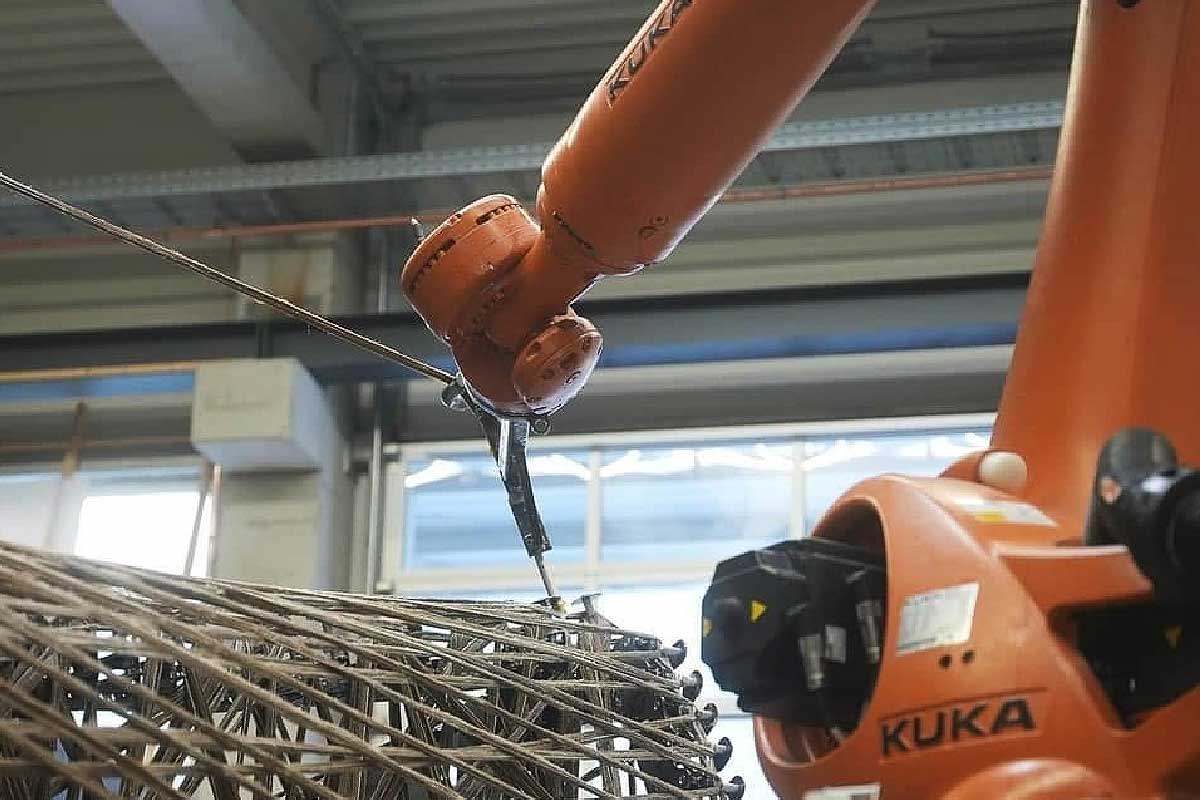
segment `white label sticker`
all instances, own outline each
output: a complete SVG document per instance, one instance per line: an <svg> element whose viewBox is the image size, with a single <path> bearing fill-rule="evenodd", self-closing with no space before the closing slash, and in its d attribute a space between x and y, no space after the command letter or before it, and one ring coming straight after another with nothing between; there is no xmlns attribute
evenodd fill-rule
<svg viewBox="0 0 1200 800"><path fill-rule="evenodd" d="M846 629L840 626L825 625L825 659L842 664L846 663Z"/></svg>
<svg viewBox="0 0 1200 800"><path fill-rule="evenodd" d="M901 608L897 649L897 653L902 655L939 647L950 646L966 642L970 637L979 587L979 583L970 583L926 592L908 597Z"/></svg>
<svg viewBox="0 0 1200 800"><path fill-rule="evenodd" d="M802 800L880 800L881 794L881 787L879 783L868 785L829 787L808 791L804 793Z"/></svg>
<svg viewBox="0 0 1200 800"><path fill-rule="evenodd" d="M957 504L973 517L981 522L1050 526L1055 524L1053 520L1035 506L1021 501L999 500L972 497L956 499Z"/></svg>

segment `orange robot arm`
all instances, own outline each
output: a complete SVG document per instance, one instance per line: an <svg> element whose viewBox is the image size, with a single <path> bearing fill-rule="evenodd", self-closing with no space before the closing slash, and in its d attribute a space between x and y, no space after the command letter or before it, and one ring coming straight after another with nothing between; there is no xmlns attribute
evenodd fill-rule
<svg viewBox="0 0 1200 800"><path fill-rule="evenodd" d="M1200 151L1194 134L1200 124L1200 4L1187 0L1147 2L1093 0L1083 4L1066 120L1043 230L1016 349L993 436L993 446L1023 454L1030 466L1027 497L1068 529L1081 530L1097 457L1106 439L1126 426L1149 426L1169 433L1185 462L1200 463L1200 425L1192 403L1200 392L1200 371L1195 366L1197 304L1200 299L1200 229L1195 220L1196 189L1200 176Z"/></svg>
<svg viewBox="0 0 1200 800"><path fill-rule="evenodd" d="M430 328L449 344L464 377L476 394L498 411L510 414L544 414L558 409L578 392L599 360L601 334L569 306L601 276L628 274L664 259L751 160L766 139L816 81L872 6L875 0L791 0L664 0L597 86L543 166L535 223L512 197L491 195L453 215L423 242L404 267L401 285Z"/></svg>

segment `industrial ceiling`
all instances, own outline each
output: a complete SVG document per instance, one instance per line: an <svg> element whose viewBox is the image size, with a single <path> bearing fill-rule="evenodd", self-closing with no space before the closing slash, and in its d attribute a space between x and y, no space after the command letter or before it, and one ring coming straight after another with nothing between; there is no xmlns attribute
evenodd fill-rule
<svg viewBox="0 0 1200 800"><path fill-rule="evenodd" d="M241 243L292 242L305 233L404 224L415 214L428 226L479 195L505 191L532 200L542 158L597 80L656 3L646 0L0 0L0 168L125 225L146 231L228 269ZM1002 344L1011 339L1057 145L1078 4L1075 0L883 0L806 101L670 261L632 281L608 281L589 297L616 320L610 368L658 362L661 354L707 343L707 357L842 357L858 348L897 347L896 341ZM227 292L100 241L67 221L12 196L0 196L0 359L7 370L249 355L294 354L325 377L379 378L332 343L239 319ZM433 358L441 353L393 292L390 316L377 320L376 332ZM946 408L986 407L1003 367L1003 353L979 368L987 377ZM820 418L828 409L797 410L794 402L762 390L769 413L744 409L744 420L769 419L781 407ZM975 375L958 364L930 369L944 398L949 374ZM755 351L778 326L806 333ZM717 331L730 340L748 315L759 322L734 342L710 342ZM903 407L917 409L933 392L923 388ZM896 406L896 396L879 390L868 395ZM665 301L680 324L662 325ZM686 408L675 396L657 406Z"/></svg>
<svg viewBox="0 0 1200 800"><path fill-rule="evenodd" d="M187 170L113 172L100 157L83 174L25 175L131 225L152 229L227 227L422 212L435 216L486 191L508 191L528 199L537 188L536 171L556 129L581 100L653 5L647 0L264 0L164 3L135 0L0 0L0 98L86 89L97 94L122 86L154 84L186 94L228 139L235 155L228 163L192 163ZM983 90L972 103L970 79L1062 73L1069 58L1076 4L1065 0L911 0L883 1L833 66L813 97L915 84L952 83L945 106L875 113L870 101L815 118L804 112L777 135L737 188L763 190L742 197L777 197L799 184L984 170L1046 167L1053 159L1062 102L1055 89L996 97ZM280 57L282 74L343 60L356 75L368 115L383 116L387 126L411 131L402 150L394 136L349 149L329 143L289 116L297 130L270 133L316 147L262 147L262 126L272 124L233 104L250 105L261 91L238 94L228 86L239 76L197 76L207 59L222 57L219 45L196 44L202 35L235 37L239 33L211 10L222 5L242 10ZM442 145L435 130L456 119L514 118L525 115L551 115L545 135L526 141L484 133L467 147ZM63 236L61 222L12 198L0 198L5 211L0 236L16 239ZM188 53L174 55L186 36Z"/></svg>

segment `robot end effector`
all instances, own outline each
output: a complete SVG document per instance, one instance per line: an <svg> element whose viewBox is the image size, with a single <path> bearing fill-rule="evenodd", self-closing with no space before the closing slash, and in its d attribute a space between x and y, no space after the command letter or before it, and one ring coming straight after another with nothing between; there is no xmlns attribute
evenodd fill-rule
<svg viewBox="0 0 1200 800"><path fill-rule="evenodd" d="M401 273L404 291L431 329L450 346L460 371L476 395L500 413L509 415L548 414L560 408L583 386L599 360L603 337L591 322L576 314L568 305L603 273L592 264L553 241L512 196L492 195L467 206L438 227L418 247Z"/></svg>

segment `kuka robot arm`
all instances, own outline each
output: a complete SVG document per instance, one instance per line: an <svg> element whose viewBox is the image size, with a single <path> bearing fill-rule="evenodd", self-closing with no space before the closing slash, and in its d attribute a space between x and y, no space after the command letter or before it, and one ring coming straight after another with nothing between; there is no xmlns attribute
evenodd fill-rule
<svg viewBox="0 0 1200 800"><path fill-rule="evenodd" d="M422 242L403 269L402 288L432 330L449 344L463 376L479 398L506 414L544 414L557 410L580 390L598 361L603 340L594 325L574 313L569 305L603 275L627 275L664 259L741 172L831 62L875 1L865 0L664 0L596 87L543 166L534 221L513 197L485 197L454 215Z"/></svg>

